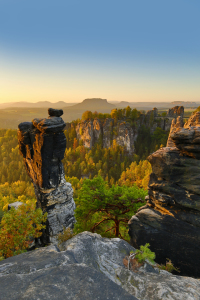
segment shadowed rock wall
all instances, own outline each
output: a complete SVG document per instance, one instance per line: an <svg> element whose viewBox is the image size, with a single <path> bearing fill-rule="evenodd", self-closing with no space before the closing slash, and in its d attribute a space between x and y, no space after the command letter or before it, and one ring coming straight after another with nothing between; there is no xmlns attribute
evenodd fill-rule
<svg viewBox="0 0 200 300"><path fill-rule="evenodd" d="M19 123L18 137L20 153L23 157L27 172L31 179L34 185L37 202L37 207L40 207L43 211L48 213L48 218L46 231L41 239L44 244L51 242L56 242L57 234L63 231L63 227L72 227L75 221L74 214L75 204L73 198L73 190L70 183L66 183L63 166L61 161L64 157L66 145L66 139L63 131L65 124L60 116L63 114L62 110L57 110L49 109L49 117L42 119L35 119L31 122Z"/></svg>
<svg viewBox="0 0 200 300"><path fill-rule="evenodd" d="M148 202L146 206L141 208L137 213L129 222L129 232L133 246L138 247L148 242L152 251L156 252L156 261L159 263L165 263L167 258L171 259L174 265L180 269L182 275L200 277L200 200L200 112L195 113L184 126L181 117L173 121L168 142L168 147L162 148L151 155L148 158L152 166L152 173L150 177Z"/></svg>

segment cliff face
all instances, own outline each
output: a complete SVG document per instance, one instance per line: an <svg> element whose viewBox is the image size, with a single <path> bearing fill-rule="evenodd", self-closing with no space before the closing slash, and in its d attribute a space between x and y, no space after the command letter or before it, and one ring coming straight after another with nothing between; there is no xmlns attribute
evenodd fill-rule
<svg viewBox="0 0 200 300"><path fill-rule="evenodd" d="M76 126L76 131L78 140L83 140L83 145L88 148L90 148L99 140L100 136L102 133L102 126L100 120L96 119L95 120L85 121L84 121L80 123Z"/></svg>
<svg viewBox="0 0 200 300"><path fill-rule="evenodd" d="M173 118L176 118L184 113L184 107L175 107L168 111L167 117L159 117L157 107L149 111L148 110L146 114L142 114L136 121L134 125L131 125L125 118L122 120L117 120L110 118L103 120L96 119L87 121L83 121L79 123L76 127L76 131L78 140L82 140L84 146L88 148L92 148L97 141L98 143L101 138L103 147L103 148L107 148L111 147L115 139L116 144L123 147L130 154L134 153L134 143L137 139L139 130L142 125L144 125L150 128L151 134L153 134L157 127L169 132Z"/></svg>
<svg viewBox="0 0 200 300"><path fill-rule="evenodd" d="M152 173L150 177L149 188L149 193L147 205L139 210L135 216L129 221L129 232L133 246L138 247L148 242L152 251L156 252L156 261L164 264L167 258L171 259L174 265L180 269L182 275L186 275L200 277L200 258L199 254L200 250L200 183L199 185L200 173L200 113L198 112L190 118L184 126L181 117L173 121L167 147L160 149L148 157L152 167Z"/></svg>
<svg viewBox="0 0 200 300"><path fill-rule="evenodd" d="M73 198L73 190L70 184L65 181L65 176L63 166L61 161L64 157L66 145L66 139L63 131L65 124L61 117L63 111L57 110L49 109L50 116L46 119L34 119L33 122L28 122L20 123L18 133L19 148L20 152L23 157L27 172L31 179L34 185L37 201L37 207L40 207L43 211L48 213L48 218L46 231L43 235L43 244L47 243L50 241L55 241L57 234L63 231L63 227L72 227L75 221L74 214L75 204Z"/></svg>
<svg viewBox="0 0 200 300"><path fill-rule="evenodd" d="M182 106L176 106L168 110L167 115L167 117L173 118L177 118L179 116L183 117L184 113L184 107Z"/></svg>

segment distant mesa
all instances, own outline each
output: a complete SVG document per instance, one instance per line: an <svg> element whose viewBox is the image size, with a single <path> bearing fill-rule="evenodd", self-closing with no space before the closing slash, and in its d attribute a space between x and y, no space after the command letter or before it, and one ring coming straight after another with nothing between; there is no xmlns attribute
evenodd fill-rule
<svg viewBox="0 0 200 300"><path fill-rule="evenodd" d="M196 107L199 105L195 102L189 101L174 101L170 103L173 105L179 106L190 107Z"/></svg>
<svg viewBox="0 0 200 300"><path fill-rule="evenodd" d="M83 102L74 105L69 108L72 109L78 109L91 110L106 109L111 109L116 107L113 104L109 103L108 103L107 99L97 98L89 98L82 101Z"/></svg>

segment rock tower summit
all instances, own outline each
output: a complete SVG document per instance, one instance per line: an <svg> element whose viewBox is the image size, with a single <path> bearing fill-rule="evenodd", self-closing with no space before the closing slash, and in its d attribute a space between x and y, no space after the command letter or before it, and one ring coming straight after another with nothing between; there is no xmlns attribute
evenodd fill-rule
<svg viewBox="0 0 200 300"><path fill-rule="evenodd" d="M27 172L33 183L37 200L37 207L40 207L43 211L48 213L47 227L42 239L42 243L55 242L58 234L63 231L63 227L72 227L75 222L74 214L75 204L73 198L73 190L70 183L66 183L63 165L61 161L64 157L66 146L66 139L63 131L65 126L65 123L61 117L64 111L50 108L48 109L49 117L42 119L35 119L31 122L23 122L18 125L18 137L20 154L23 156L24 161Z"/></svg>
<svg viewBox="0 0 200 300"><path fill-rule="evenodd" d="M147 205L139 209L136 215L133 216L129 222L129 232L133 246L138 247L146 243L150 243L150 249L156 253L156 262L165 264L167 258L171 259L173 264L180 269L181 275L200 277L200 199L200 112L195 112L184 125L181 115L173 120L167 144L167 147L159 149L148 157L152 167L152 172L149 183L147 201Z"/></svg>

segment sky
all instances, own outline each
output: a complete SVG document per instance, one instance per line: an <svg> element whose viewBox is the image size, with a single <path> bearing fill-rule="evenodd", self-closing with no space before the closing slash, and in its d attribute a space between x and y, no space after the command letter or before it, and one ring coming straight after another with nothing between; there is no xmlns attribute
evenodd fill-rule
<svg viewBox="0 0 200 300"><path fill-rule="evenodd" d="M199 36L200 26L200 0L194 0L119 0L63 0L49 1L43 0L0 0L0 103L19 101L35 102L40 101L51 101L80 102L86 98L103 98L109 101L123 101L138 102L154 101L158 102L169 101L200 101L200 40Z"/></svg>

